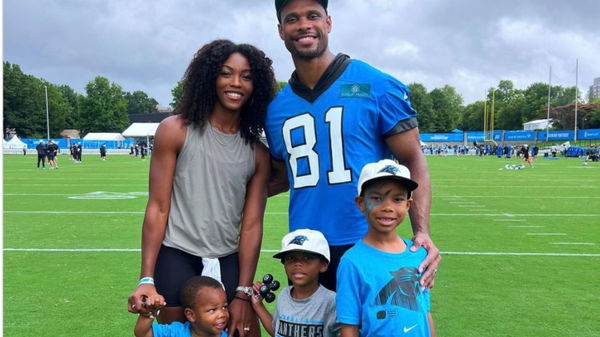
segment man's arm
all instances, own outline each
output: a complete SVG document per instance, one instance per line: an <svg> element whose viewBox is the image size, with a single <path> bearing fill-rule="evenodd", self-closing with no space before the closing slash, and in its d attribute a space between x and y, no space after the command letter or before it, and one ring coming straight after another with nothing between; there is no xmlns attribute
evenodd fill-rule
<svg viewBox="0 0 600 337"><path fill-rule="evenodd" d="M270 197L283 192L289 190L289 185L287 175L286 166L284 162L271 158L271 174L269 178L268 187L268 197Z"/></svg>
<svg viewBox="0 0 600 337"><path fill-rule="evenodd" d="M428 255L419 268L424 273L420 279L421 285L429 288L433 287L435 273L440 262L441 258L439 250L431 240L430 235L430 231L429 218L431 206L431 185L429 172L427 162L421 150L418 127L392 136L386 139L386 143L394 155L400 163L408 167L411 173L411 178L419 184L418 188L413 192L413 201L409 213L414 236L413 240L414 244L411 248L413 251L422 246L428 251Z"/></svg>
<svg viewBox="0 0 600 337"><path fill-rule="evenodd" d="M263 231L263 218L266 205L267 191L267 184L270 174L270 160L268 151L262 143L255 144L255 172L253 176L249 181L247 185L244 207L240 230L239 253L239 275L238 286L248 286L252 285L259 257ZM231 336L235 336L236 329L241 337L243 335L246 327L256 327L257 331L250 331L253 337L259 335L258 327L256 323L256 319L252 310L250 299L247 301L240 300L240 298L246 298L246 294L238 292L229 307L230 319L228 327L228 331Z"/></svg>

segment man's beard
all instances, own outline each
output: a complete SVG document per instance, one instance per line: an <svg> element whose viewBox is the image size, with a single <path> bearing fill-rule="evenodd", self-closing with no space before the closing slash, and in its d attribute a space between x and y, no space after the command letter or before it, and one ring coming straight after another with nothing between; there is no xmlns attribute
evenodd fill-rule
<svg viewBox="0 0 600 337"><path fill-rule="evenodd" d="M327 48L323 47L320 40L319 42L314 49L310 50L301 50L297 48L292 44L290 50L291 48L291 54L295 57L304 61L309 61L313 59L317 58L324 54Z"/></svg>

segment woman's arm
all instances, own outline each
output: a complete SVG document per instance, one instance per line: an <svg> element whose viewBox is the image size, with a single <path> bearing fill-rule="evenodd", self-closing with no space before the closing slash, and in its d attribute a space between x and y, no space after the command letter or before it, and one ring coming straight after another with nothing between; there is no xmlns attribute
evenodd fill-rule
<svg viewBox="0 0 600 337"><path fill-rule="evenodd" d="M160 124L155 135L154 150L151 160L149 178L149 197L144 218L142 233L142 256L140 278L147 277L153 277L156 260L165 232L169 212L171 195L177 155L183 146L186 132L185 125L179 116L174 116L166 119ZM128 311L135 313L139 312L144 314L148 311L142 307L142 302L145 297L153 299L158 295L153 284L146 283L138 286L129 298Z"/></svg>
<svg viewBox="0 0 600 337"><path fill-rule="evenodd" d="M270 166L269 155L264 145L260 142L255 144L255 173L248 183L246 194L240 233L239 256L239 286L251 286L256 269L262 240L263 220L267 194L267 183L270 172ZM236 329L243 336L243 329L251 325L251 321L255 319L252 310L250 299L247 295L241 292L237 292L236 296L249 299L245 301L234 299L230 305L230 311L229 334L234 336Z"/></svg>

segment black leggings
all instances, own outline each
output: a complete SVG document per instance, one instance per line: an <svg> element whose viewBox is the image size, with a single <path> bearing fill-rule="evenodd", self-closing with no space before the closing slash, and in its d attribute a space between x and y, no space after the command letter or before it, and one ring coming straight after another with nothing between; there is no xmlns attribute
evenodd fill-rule
<svg viewBox="0 0 600 337"><path fill-rule="evenodd" d="M201 275L203 269L202 258L194 255L189 254L178 249L168 247L163 245L159 252L156 264L154 276L157 291L164 297L168 307L175 307L182 306L180 299L180 293L186 281L194 276ZM227 296L228 302L231 302L235 294L235 289L238 285L239 277L239 267L238 252L219 258L221 282L223 283Z"/></svg>

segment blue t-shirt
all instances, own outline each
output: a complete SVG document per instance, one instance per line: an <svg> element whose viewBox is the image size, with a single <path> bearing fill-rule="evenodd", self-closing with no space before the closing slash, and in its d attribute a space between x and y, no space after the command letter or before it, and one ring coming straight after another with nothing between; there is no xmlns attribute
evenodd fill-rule
<svg viewBox="0 0 600 337"><path fill-rule="evenodd" d="M358 325L360 330L360 336L421 336L426 337L430 336L427 316L430 309L430 298L429 291L421 289L418 281L420 277L418 267L427 255L427 251L421 247L415 252L411 252L409 248L413 242L409 240L403 239L407 246L405 251L401 253L389 253L374 248L368 245L361 240L343 255L337 273L337 285L336 308L338 320L341 324Z"/></svg>
<svg viewBox="0 0 600 337"><path fill-rule="evenodd" d="M177 321L170 324L162 324L154 323L152 324L153 336L156 337L191 337L191 325L189 321L184 322L186 323L177 322ZM224 331L221 332L221 337L226 337L229 335Z"/></svg>
<svg viewBox="0 0 600 337"><path fill-rule="evenodd" d="M357 182L363 165L392 156L385 142L385 138L416 127L416 114L410 105L408 88L399 81L361 61L348 59L327 85L312 93L313 97L309 98L288 85L278 94L269 106L265 123L265 129L271 154L275 160L285 161L290 189L289 225L291 231L302 228L308 228L321 231L332 246L353 244L366 234L368 226L365 219L353 202L357 192Z"/></svg>

